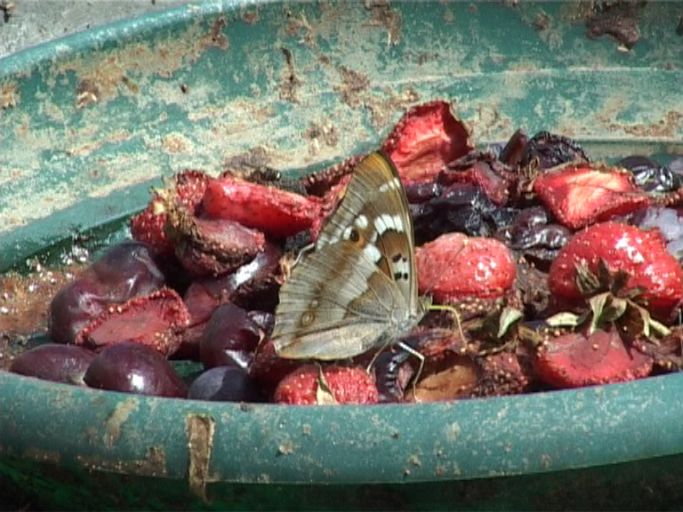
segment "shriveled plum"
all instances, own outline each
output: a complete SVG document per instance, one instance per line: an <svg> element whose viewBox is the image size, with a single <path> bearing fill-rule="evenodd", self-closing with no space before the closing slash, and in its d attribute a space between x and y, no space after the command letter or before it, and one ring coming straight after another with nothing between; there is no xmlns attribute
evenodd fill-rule
<svg viewBox="0 0 683 512"><path fill-rule="evenodd" d="M635 184L641 188L649 192L665 193L674 191L683 186L683 176L672 171L669 167L661 165L655 161L647 157L638 155L633 155L619 160L616 165L630 170L634 177Z"/></svg>
<svg viewBox="0 0 683 512"><path fill-rule="evenodd" d="M638 211L628 218L630 222L642 229L649 230L654 228L658 229L665 240L667 251L677 259L683 262L683 212L677 209L661 207L651 207Z"/></svg>
<svg viewBox="0 0 683 512"><path fill-rule="evenodd" d="M527 143L521 159L519 163L522 167L530 166L540 170L551 168L564 163L574 161L589 161L587 156L579 144L569 138L559 135L550 133L546 131L542 131L535 134Z"/></svg>
<svg viewBox="0 0 683 512"><path fill-rule="evenodd" d="M50 343L35 347L18 355L14 360L9 368L11 372L50 381L72 384L84 385L83 377L89 365L95 357L95 353L84 348L72 345L56 344Z"/></svg>
<svg viewBox="0 0 683 512"><path fill-rule="evenodd" d="M510 223L516 214L517 210L499 207L493 204L480 187L470 184L456 184L443 188L438 196L421 203L410 205L410 209L415 231L416 243L421 244L430 241L445 233L452 232L460 232L473 236L488 236Z"/></svg>
<svg viewBox="0 0 683 512"><path fill-rule="evenodd" d="M188 392L188 398L197 400L243 402L262 402L265 398L253 380L243 369L233 366L218 366L204 372L191 383Z"/></svg>
<svg viewBox="0 0 683 512"><path fill-rule="evenodd" d="M187 387L164 357L156 351L148 347L132 342L124 342L104 349L95 357L85 373L84 380L89 387L117 391L147 395L183 398L187 396Z"/></svg>

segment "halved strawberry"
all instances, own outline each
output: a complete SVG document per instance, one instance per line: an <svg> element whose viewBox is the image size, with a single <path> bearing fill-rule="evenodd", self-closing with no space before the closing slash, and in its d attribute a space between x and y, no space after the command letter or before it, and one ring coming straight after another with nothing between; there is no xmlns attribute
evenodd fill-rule
<svg viewBox="0 0 683 512"><path fill-rule="evenodd" d="M278 385L275 391L274 402L296 405L351 404L373 404L379 402L379 394L373 377L362 368L358 367L305 365L298 368L284 378Z"/></svg>
<svg viewBox="0 0 683 512"><path fill-rule="evenodd" d="M549 288L552 295L562 303L570 305L583 301L585 294L580 288L577 282L577 269L582 266L596 276L600 273L599 267L601 260L609 271L614 272L621 270L629 277L623 289L640 289L639 299L647 303L647 309L656 316L666 318L683 302L683 270L677 260L667 251L663 238L658 230L645 231L633 226L612 222L605 222L588 227L585 231L575 234L561 250L551 265L549 272Z"/></svg>
<svg viewBox="0 0 683 512"><path fill-rule="evenodd" d="M252 260L265 247L265 237L261 232L244 226L234 221L222 219L208 219L195 216L180 208L169 210L166 231L174 245L175 255L183 266L191 275L196 276L218 275L235 270L240 266Z"/></svg>
<svg viewBox="0 0 683 512"><path fill-rule="evenodd" d="M578 229L593 223L610 219L615 216L629 213L649 204L651 200L646 193L634 185L631 174L616 168L606 168L586 163L563 165L540 174L535 180L533 190L545 205L562 224L572 229Z"/></svg>
<svg viewBox="0 0 683 512"><path fill-rule="evenodd" d="M431 181L446 164L468 153L473 148L469 140L469 134L464 124L454 116L448 102L439 100L415 106L404 114L382 145L382 149L395 165L404 184L420 181Z"/></svg>
<svg viewBox="0 0 683 512"><path fill-rule="evenodd" d="M257 229L276 238L284 238L309 228L320 215L322 200L316 197L307 197L273 187L254 183L233 176L227 175L209 182L202 203L204 213L210 218L231 220L248 227Z"/></svg>
<svg viewBox="0 0 683 512"><path fill-rule="evenodd" d="M431 295L438 303L448 303L472 297L481 298L492 298L501 296L512 287L516 274L516 266L511 253L504 244L491 238L469 237L460 233L450 233L441 236L417 249L416 260L420 293Z"/></svg>
<svg viewBox="0 0 683 512"><path fill-rule="evenodd" d="M579 332L568 333L550 340L537 353L534 364L535 373L540 380L555 387L562 388L569 388L620 382L645 377L652 371L653 363L652 357L626 347L616 329L607 331L597 330L589 335Z"/></svg>
<svg viewBox="0 0 683 512"><path fill-rule="evenodd" d="M173 183L169 189L153 192L153 196L146 209L131 218L130 225L132 237L136 240L148 243L162 256L171 256L174 251L174 245L169 239L165 231L167 216L168 202L193 212L202 199L207 184L211 178L203 172L198 170L185 170L176 175Z"/></svg>
<svg viewBox="0 0 683 512"><path fill-rule="evenodd" d="M88 346L97 349L107 346L130 341L149 346L167 356L173 353L178 347L181 341L181 333L189 325L190 316L180 296L173 290L165 288L146 296L134 298L121 305L110 306L107 310L89 323L76 335L75 344Z"/></svg>

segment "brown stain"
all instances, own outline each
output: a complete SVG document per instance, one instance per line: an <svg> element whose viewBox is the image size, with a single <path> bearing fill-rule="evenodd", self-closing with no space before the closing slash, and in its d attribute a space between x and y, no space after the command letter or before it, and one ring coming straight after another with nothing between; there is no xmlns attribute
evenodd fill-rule
<svg viewBox="0 0 683 512"><path fill-rule="evenodd" d="M178 134L169 134L163 138L161 144L163 149L168 153L174 154L179 153L185 153L189 152L192 148L192 144L187 138L182 135Z"/></svg>
<svg viewBox="0 0 683 512"><path fill-rule="evenodd" d="M75 97L76 105L81 108L100 102L111 100L121 94L138 94L143 84L138 83L134 77L155 75L168 78L175 72L196 61L207 49L214 48L225 50L229 49L229 41L224 31L227 26L226 18L221 16L214 21L207 31L198 24L191 26L185 33L161 40L152 45L147 45L143 43L126 45L120 48L99 52L95 55L79 56L57 63L52 71L55 77L71 72L76 74L78 81Z"/></svg>
<svg viewBox="0 0 683 512"><path fill-rule="evenodd" d="M188 482L191 491L196 495L206 502L208 499L206 493L206 484L211 481L210 474L210 465L215 433L215 420L209 416L197 414L191 414L186 417L186 426L187 444L189 452Z"/></svg>
<svg viewBox="0 0 683 512"><path fill-rule="evenodd" d="M280 99L294 103L298 103L298 91L302 83L296 72L294 60L292 53L289 49L284 46L280 48L284 58L285 64L281 72L280 90L279 95Z"/></svg>
<svg viewBox="0 0 683 512"><path fill-rule="evenodd" d="M18 91L18 85L14 82L8 82L0 85L0 109L7 109L15 107L19 103L20 99L20 95Z"/></svg>
<svg viewBox="0 0 683 512"><path fill-rule="evenodd" d="M381 27L387 31L387 45L395 45L399 43L401 38L402 19L400 13L392 8L387 0L365 0L365 8L369 11L371 16L367 25Z"/></svg>
<svg viewBox="0 0 683 512"><path fill-rule="evenodd" d="M683 113L676 111L669 111L657 122L649 124L636 124L632 125L618 124L609 124L611 130L621 130L628 134L640 137L651 137L676 138L678 134L683 126Z"/></svg>
<svg viewBox="0 0 683 512"><path fill-rule="evenodd" d="M367 75L344 66L339 66L338 70L341 80L340 84L333 88L339 93L343 102L352 107L356 107L362 104L363 99L361 94L368 89L370 85L370 81Z"/></svg>
<svg viewBox="0 0 683 512"><path fill-rule="evenodd" d="M167 475L167 471L166 456L164 448L159 446L151 446L143 459L125 460L116 460L104 459L99 457L78 455L75 460L85 468L92 471L109 471L124 474L134 474L142 476L163 477Z"/></svg>
<svg viewBox="0 0 683 512"><path fill-rule="evenodd" d="M114 410L105 422L105 432L103 437L106 446L112 448L117 442L121 434L121 429L132 413L137 410L139 401L135 398L130 398L126 400L118 403Z"/></svg>
<svg viewBox="0 0 683 512"><path fill-rule="evenodd" d="M26 349L25 345L30 335L46 332L49 305L52 299L59 289L74 278L74 275L82 270L84 263L80 262L70 264L58 270L35 264L34 271L27 275L23 275L16 272L10 272L0 275L0 369L8 369L16 355Z"/></svg>

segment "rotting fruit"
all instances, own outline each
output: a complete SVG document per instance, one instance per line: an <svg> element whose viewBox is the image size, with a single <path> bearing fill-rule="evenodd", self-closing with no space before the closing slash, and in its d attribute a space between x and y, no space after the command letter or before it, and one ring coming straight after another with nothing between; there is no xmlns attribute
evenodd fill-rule
<svg viewBox="0 0 683 512"><path fill-rule="evenodd" d="M466 126L454 114L449 103L437 100L409 108L380 146L393 161L405 187L415 231L419 291L450 311L429 311L418 327L399 341L424 356L424 365L396 344L346 361L303 362L279 358L270 339L279 286L286 280L300 250L309 250L331 212L338 207L355 166L363 155L354 155L334 166L299 179L283 179L280 171L230 167L212 175L195 169L181 171L163 187L155 190L147 207L131 219L132 241L113 247L52 299L48 334L56 344L31 349L18 358L10 370L46 379L120 391L207 400L318 404L406 402L462 399L612 383L682 368L680 312L683 299L683 166L679 157L667 165L641 155L625 156L614 164L593 161L580 144L560 134L542 131L530 136L518 129L507 142L477 149ZM172 368L178 358L201 362L204 369L188 388Z"/></svg>

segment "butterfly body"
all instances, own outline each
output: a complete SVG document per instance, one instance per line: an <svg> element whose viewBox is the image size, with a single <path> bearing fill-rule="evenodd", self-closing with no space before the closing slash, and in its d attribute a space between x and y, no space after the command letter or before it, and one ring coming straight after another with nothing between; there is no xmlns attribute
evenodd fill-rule
<svg viewBox="0 0 683 512"><path fill-rule="evenodd" d="M380 153L373 153L358 164L339 206L327 221L315 244L314 250L304 256L292 269L289 279L282 285L272 338L278 355L287 358L306 358L324 360L344 359L393 342L417 325L426 311L418 296L415 266L413 230L405 193L393 164Z"/></svg>

